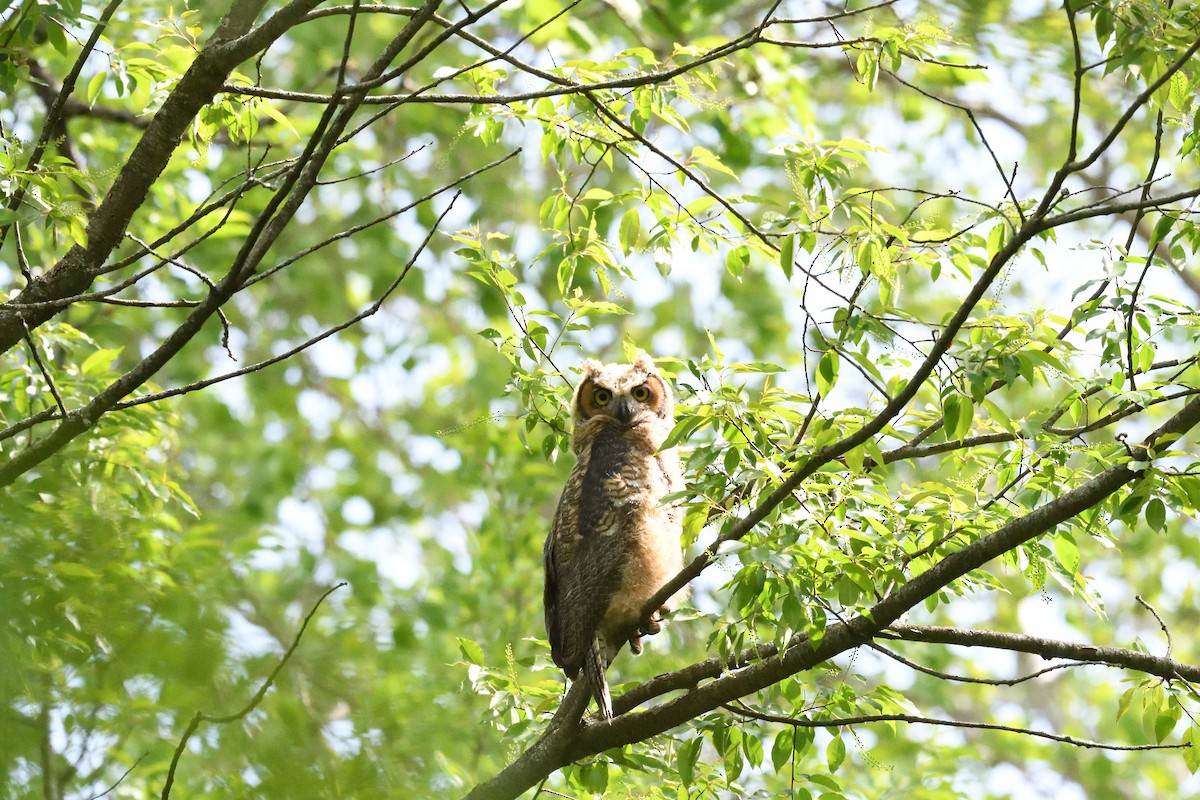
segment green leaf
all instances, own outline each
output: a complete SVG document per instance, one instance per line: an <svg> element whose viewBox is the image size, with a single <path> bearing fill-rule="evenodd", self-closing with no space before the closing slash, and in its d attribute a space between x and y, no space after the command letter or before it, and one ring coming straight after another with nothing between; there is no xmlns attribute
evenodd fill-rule
<svg viewBox="0 0 1200 800"><path fill-rule="evenodd" d="M821 396L826 397L837 382L840 360L837 351L831 349L826 351L819 361L816 373L816 379L817 389Z"/></svg>
<svg viewBox="0 0 1200 800"><path fill-rule="evenodd" d="M602 758L586 765L581 768L580 780L585 789L596 794L602 794L608 789L609 775L609 762Z"/></svg>
<svg viewBox="0 0 1200 800"><path fill-rule="evenodd" d="M1179 704L1170 698L1165 708L1160 709L1154 725L1154 731L1156 743L1161 744L1174 729L1181 717L1182 712Z"/></svg>
<svg viewBox="0 0 1200 800"><path fill-rule="evenodd" d="M80 217L72 216L66 219L65 223L68 234L74 243L81 248L86 248L88 243L88 237L86 227Z"/></svg>
<svg viewBox="0 0 1200 800"><path fill-rule="evenodd" d="M734 781L740 776L745 766L745 761L741 749L741 741L743 737L743 731L737 728L728 728L723 741L723 765L727 781Z"/></svg>
<svg viewBox="0 0 1200 800"><path fill-rule="evenodd" d="M86 100L89 105L94 105L102 89L108 74L105 70L97 72L89 81L85 93Z"/></svg>
<svg viewBox="0 0 1200 800"><path fill-rule="evenodd" d="M879 68L879 58L875 51L871 50L861 51L856 66L864 84L869 91L873 91L877 83Z"/></svg>
<svg viewBox="0 0 1200 800"><path fill-rule="evenodd" d="M1150 240L1150 246L1152 249L1165 241L1176 221L1174 216L1167 214L1163 214L1156 223L1153 229Z"/></svg>
<svg viewBox="0 0 1200 800"><path fill-rule="evenodd" d="M469 663L482 666L484 663L484 656L481 648L477 643L469 639L458 637L460 651Z"/></svg>
<svg viewBox="0 0 1200 800"><path fill-rule="evenodd" d="M1078 572L1080 557L1078 546L1066 532L1056 534L1054 541L1055 554L1059 562L1068 573L1073 574Z"/></svg>
<svg viewBox="0 0 1200 800"><path fill-rule="evenodd" d="M743 735L742 742L742 748L746 761L752 769L756 769L762 764L764 757L764 750L762 742L760 738L748 731Z"/></svg>
<svg viewBox="0 0 1200 800"><path fill-rule="evenodd" d="M1143 492L1139 491L1134 491L1121 502L1114 513L1117 518L1127 522L1131 522L1136 521L1136 517L1141 510L1147 498Z"/></svg>
<svg viewBox="0 0 1200 800"><path fill-rule="evenodd" d="M69 48L65 32L59 23L55 21L50 21L44 28L47 38L59 55L66 57L69 53Z"/></svg>
<svg viewBox="0 0 1200 800"><path fill-rule="evenodd" d="M594 187L587 190L579 199L581 202L594 201L598 201L603 202L613 199L613 193L609 190L598 187Z"/></svg>
<svg viewBox="0 0 1200 800"><path fill-rule="evenodd" d="M1189 111L1191 96L1189 80L1182 71L1177 71L1171 77L1169 81L1168 99L1171 105L1181 112L1185 112Z"/></svg>
<svg viewBox="0 0 1200 800"><path fill-rule="evenodd" d="M951 393L944 398L942 404L943 426L947 439L953 439L958 438L956 434L960 426L960 420L963 415L963 406L965 398L957 393Z"/></svg>
<svg viewBox="0 0 1200 800"><path fill-rule="evenodd" d="M966 437L970 433L974 419L974 404L970 398L966 396L962 396L957 423L952 435L956 439L961 439Z"/></svg>
<svg viewBox="0 0 1200 800"><path fill-rule="evenodd" d="M780 265L786 278L790 281L793 275L795 254L796 236L794 232L784 238L780 251Z"/></svg>
<svg viewBox="0 0 1200 800"><path fill-rule="evenodd" d="M703 743L703 739L697 736L692 739L680 744L676 753L675 766L684 785L691 785L694 779L695 765L697 764Z"/></svg>
<svg viewBox="0 0 1200 800"><path fill-rule="evenodd" d="M1157 532L1161 532L1165 526L1166 516L1166 511L1165 506L1162 500L1158 498L1152 498L1144 507L1144 514L1146 522L1150 528Z"/></svg>
<svg viewBox="0 0 1200 800"><path fill-rule="evenodd" d="M773 767L776 772L780 772L792 757L795 740L793 728L785 726L776 736L772 747L771 758Z"/></svg>
<svg viewBox="0 0 1200 800"><path fill-rule="evenodd" d="M1102 7L1097 7L1095 19L1095 31L1098 42L1102 46L1106 45L1114 30L1114 22L1112 13L1109 10Z"/></svg>
<svg viewBox="0 0 1200 800"><path fill-rule="evenodd" d="M987 239L986 247L989 262L995 257L1004 246L1008 239L1009 233L1009 226L1005 223L1000 223L993 227L989 233Z"/></svg>
<svg viewBox="0 0 1200 800"><path fill-rule="evenodd" d="M1200 767L1200 727L1193 726L1184 734L1182 743L1184 744L1182 751L1185 765L1192 774L1195 774Z"/></svg>
<svg viewBox="0 0 1200 800"><path fill-rule="evenodd" d="M1127 711L1135 693L1135 688L1131 687L1124 692L1119 699L1118 710L1115 718L1118 722Z"/></svg>
<svg viewBox="0 0 1200 800"><path fill-rule="evenodd" d="M669 449L686 440L696 431L710 422L706 418L688 417L680 417L662 445L661 449Z"/></svg>
<svg viewBox="0 0 1200 800"><path fill-rule="evenodd" d="M846 754L846 746L840 735L835 735L826 748L826 759L830 773L835 773L844 761Z"/></svg>
<svg viewBox="0 0 1200 800"><path fill-rule="evenodd" d="M71 577L94 579L102 577L99 573L81 563L67 562L57 562L50 567L54 572L60 575Z"/></svg>
<svg viewBox="0 0 1200 800"><path fill-rule="evenodd" d="M1162 709L1162 691L1160 687L1154 687L1145 691L1143 700L1142 725L1144 730L1152 736L1157 729L1159 719Z"/></svg>
<svg viewBox="0 0 1200 800"><path fill-rule="evenodd" d="M577 319L593 315L612 315L619 316L631 313L628 309L615 303L608 301L581 300L581 301L567 303L575 312Z"/></svg>
<svg viewBox="0 0 1200 800"><path fill-rule="evenodd" d="M870 275L874 274L874 270L877 258L877 246L873 239L866 239L859 245L856 258L859 268L866 274Z"/></svg>
<svg viewBox="0 0 1200 800"><path fill-rule="evenodd" d="M736 248L731 249L727 254L725 263L727 272L736 279L741 280L749 260L749 249L745 246L741 246Z"/></svg>
<svg viewBox="0 0 1200 800"><path fill-rule="evenodd" d="M619 228L619 240L626 255L638 249L641 244L641 224L638 209L631 209L623 215Z"/></svg>

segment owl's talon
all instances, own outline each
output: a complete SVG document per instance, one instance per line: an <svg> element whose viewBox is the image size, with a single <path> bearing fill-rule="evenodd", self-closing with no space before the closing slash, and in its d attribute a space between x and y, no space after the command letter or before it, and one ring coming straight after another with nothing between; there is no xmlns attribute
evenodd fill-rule
<svg viewBox="0 0 1200 800"><path fill-rule="evenodd" d="M654 613L639 632L639 635L654 635L660 632L663 628L662 610Z"/></svg>
<svg viewBox="0 0 1200 800"><path fill-rule="evenodd" d="M635 655L640 655L643 651L643 645L641 641L640 635L635 635L629 639L629 644L631 652Z"/></svg>

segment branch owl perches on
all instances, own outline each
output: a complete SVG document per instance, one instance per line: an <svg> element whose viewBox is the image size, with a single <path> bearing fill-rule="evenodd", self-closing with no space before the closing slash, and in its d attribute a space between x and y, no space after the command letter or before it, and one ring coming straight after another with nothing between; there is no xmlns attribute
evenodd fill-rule
<svg viewBox="0 0 1200 800"><path fill-rule="evenodd" d="M671 598L649 620L641 619L641 609L650 598L683 568L680 510L660 504L663 497L684 487L678 457L673 449L658 452L674 425L672 392L648 355L642 351L631 365L600 363L589 358L582 364L582 378L574 394L572 447L577 459L560 498L553 524L544 546L545 590L545 619L553 660L573 681L583 669L604 719L612 719L612 705L604 672L626 640L636 655L642 651L641 636L661 631L661 615L676 607L686 596L686 587Z"/></svg>

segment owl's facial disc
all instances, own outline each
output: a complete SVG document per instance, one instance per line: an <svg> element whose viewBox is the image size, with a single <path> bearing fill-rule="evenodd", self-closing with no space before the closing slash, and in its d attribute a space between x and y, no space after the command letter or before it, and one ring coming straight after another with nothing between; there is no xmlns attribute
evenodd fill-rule
<svg viewBox="0 0 1200 800"><path fill-rule="evenodd" d="M613 393L610 389L596 385L590 377L580 388L577 397L577 411L581 419L589 419L600 414L612 415Z"/></svg>
<svg viewBox="0 0 1200 800"><path fill-rule="evenodd" d="M668 419L672 413L671 393L664 381L654 370L653 360L642 353L632 365L603 364L591 359L585 360L582 371L583 379L575 394L573 411L577 422L602 417L627 428L657 420Z"/></svg>

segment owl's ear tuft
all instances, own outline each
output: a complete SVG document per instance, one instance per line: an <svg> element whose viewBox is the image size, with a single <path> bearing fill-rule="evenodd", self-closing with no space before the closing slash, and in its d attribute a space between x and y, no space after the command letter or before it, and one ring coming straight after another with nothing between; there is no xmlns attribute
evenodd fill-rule
<svg viewBox="0 0 1200 800"><path fill-rule="evenodd" d="M597 359L588 358L583 361L580 367L581 377L581 382L585 381L601 371L603 365Z"/></svg>
<svg viewBox="0 0 1200 800"><path fill-rule="evenodd" d="M655 373L656 369L654 360L645 350L639 350L637 355L633 362L633 366L648 373Z"/></svg>

